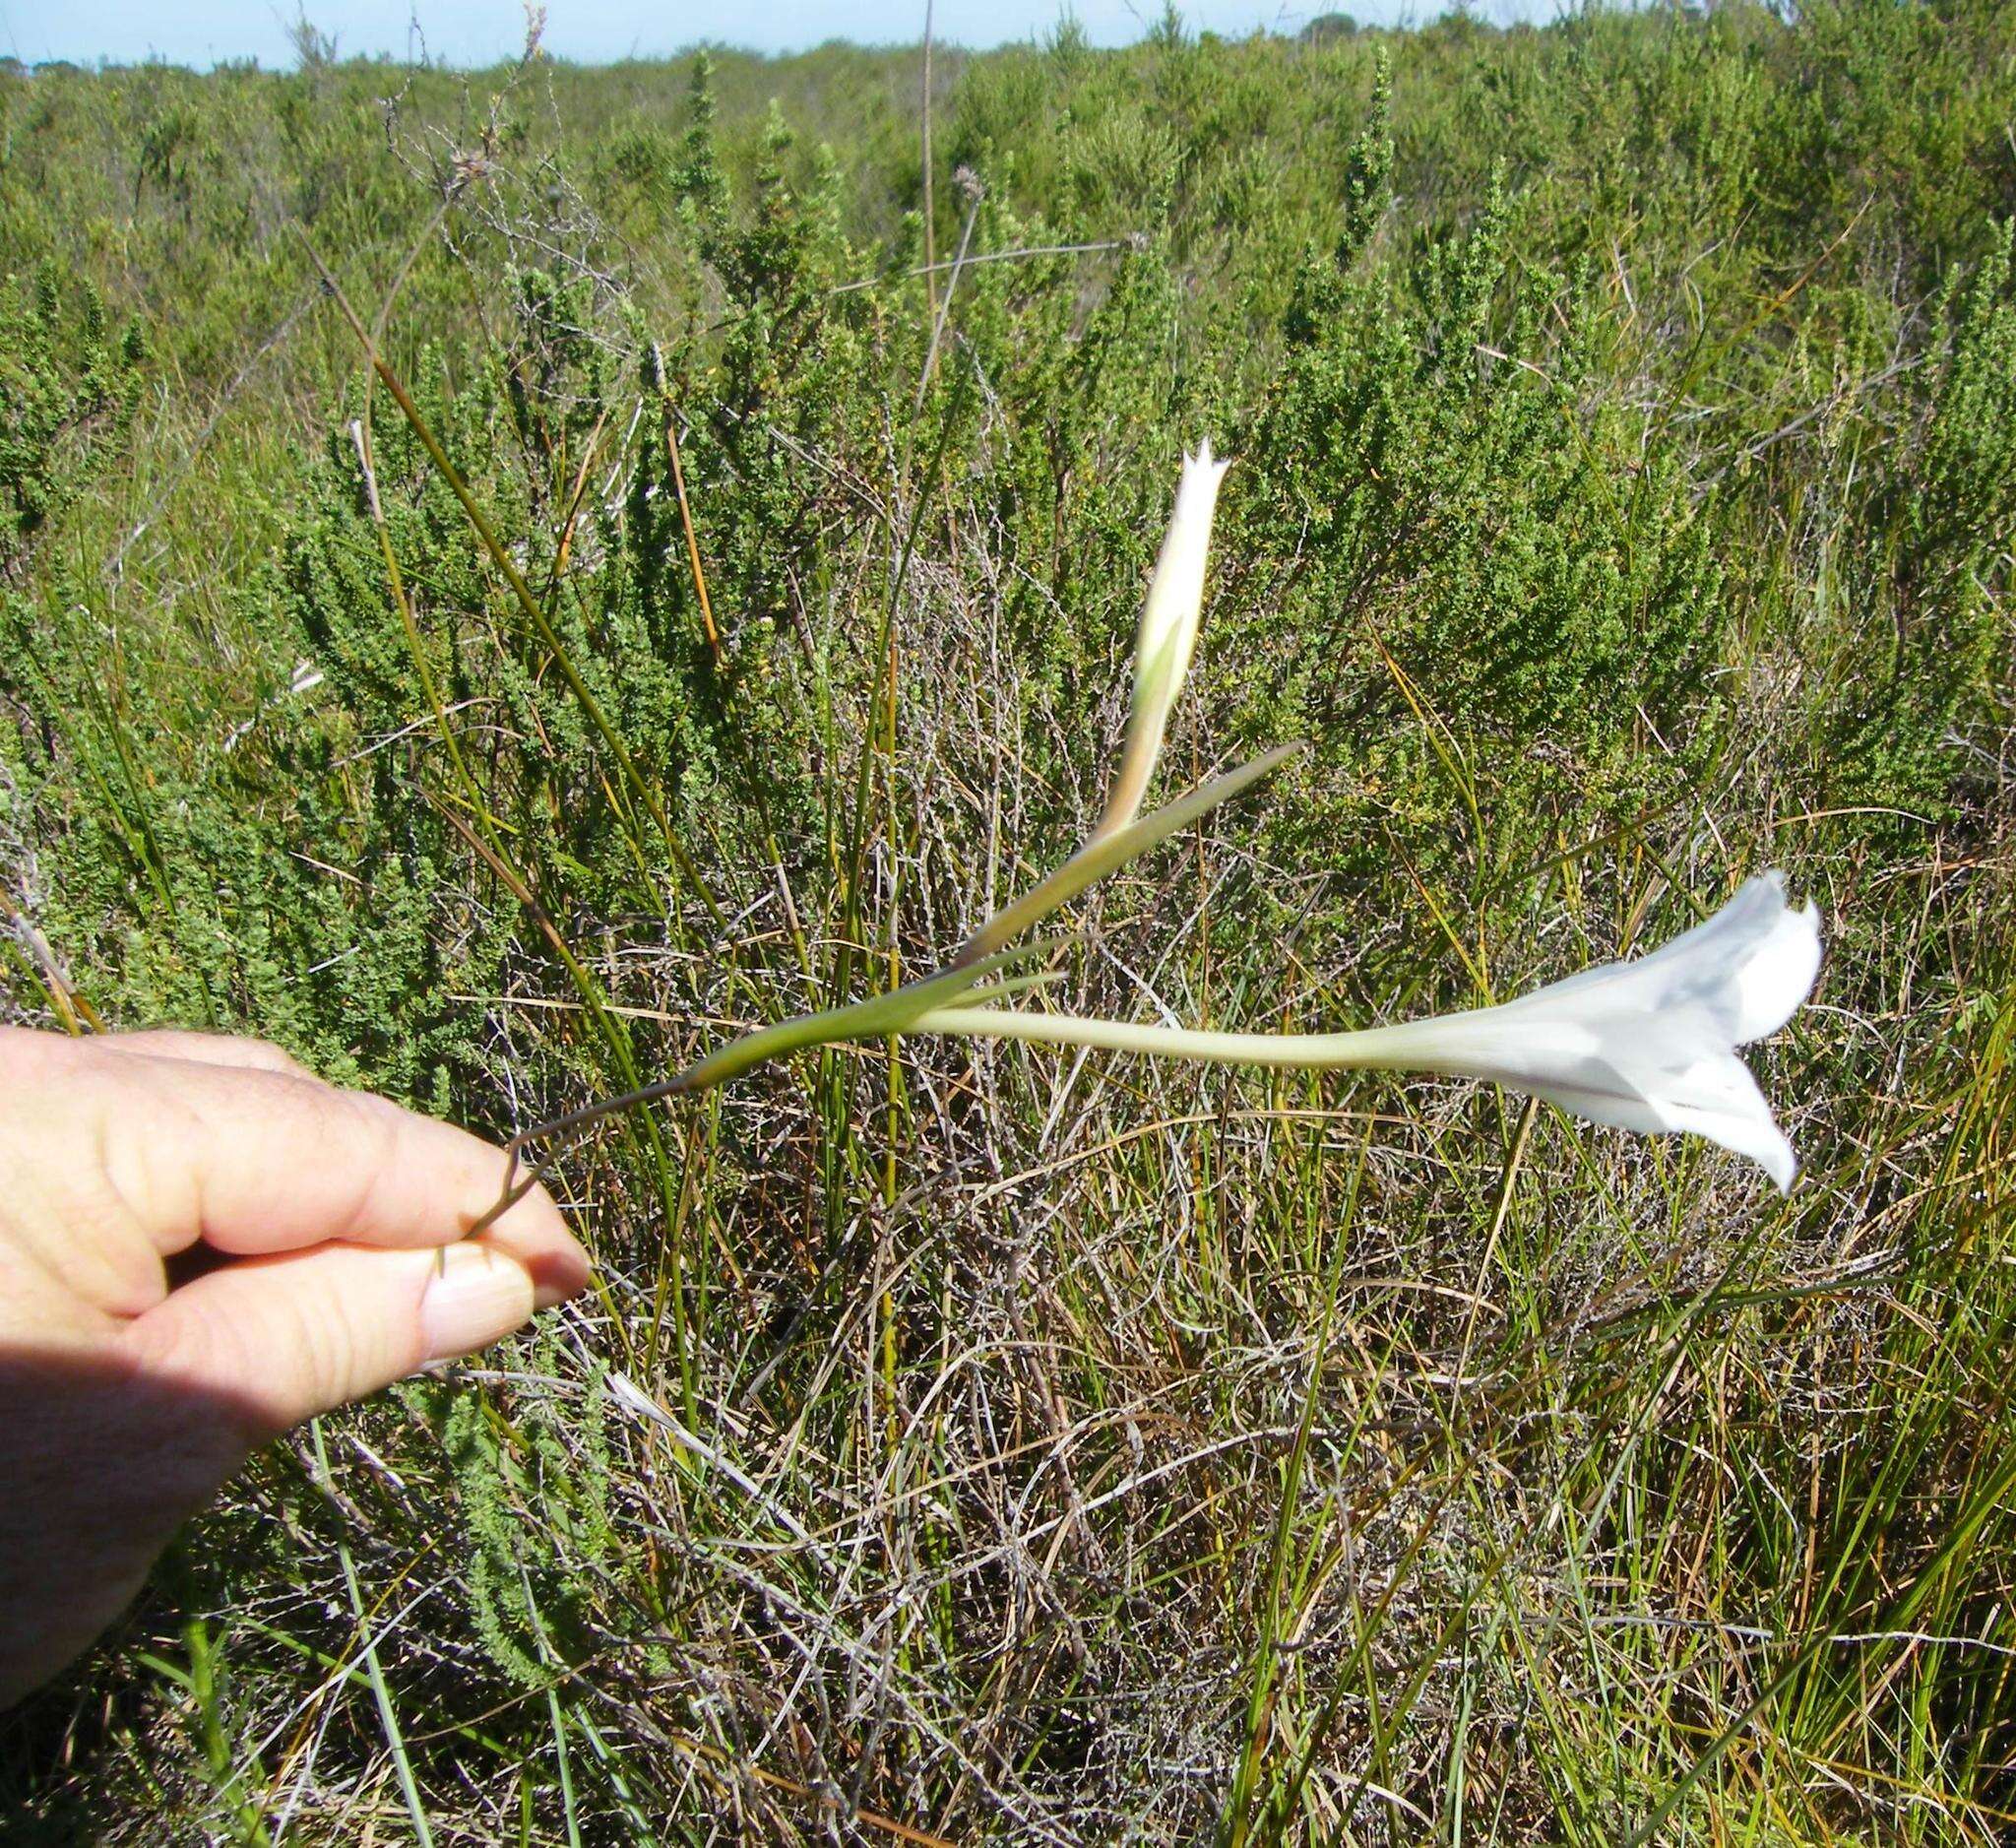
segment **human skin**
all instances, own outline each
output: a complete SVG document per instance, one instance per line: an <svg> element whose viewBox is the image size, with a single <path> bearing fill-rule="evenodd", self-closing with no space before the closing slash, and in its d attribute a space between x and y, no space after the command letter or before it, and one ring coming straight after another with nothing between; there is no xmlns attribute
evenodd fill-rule
<svg viewBox="0 0 2016 1848"><path fill-rule="evenodd" d="M589 1261L543 1190L531 1192L473 1240L467 1228L497 1200L506 1166L501 1152L451 1126L318 1080L263 1042L175 1033L72 1038L0 1027L0 1707L9 1704L71 1661L128 1603L166 1541L260 1445L310 1417L375 1391L429 1363L475 1352L587 1286Z"/></svg>

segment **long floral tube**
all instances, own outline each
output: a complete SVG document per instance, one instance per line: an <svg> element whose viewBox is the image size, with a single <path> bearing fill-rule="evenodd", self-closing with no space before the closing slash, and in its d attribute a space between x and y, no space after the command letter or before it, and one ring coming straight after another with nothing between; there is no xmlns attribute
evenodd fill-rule
<svg viewBox="0 0 2016 1848"><path fill-rule="evenodd" d="M1646 1133L1697 1133L1760 1163L1783 1189L1796 1174L1796 1157L1736 1048L1777 1031L1807 997L1821 959L1817 909L1787 907L1781 874L1771 873L1749 880L1722 911L1646 957L1594 968L1508 1003L1392 1026L1328 1034L1280 1035L1192 1031L980 1006L934 1008L915 1017L909 1030L1076 1045L1238 1065L1313 1069L1405 1069L1488 1080L1540 1096L1574 1115Z"/></svg>

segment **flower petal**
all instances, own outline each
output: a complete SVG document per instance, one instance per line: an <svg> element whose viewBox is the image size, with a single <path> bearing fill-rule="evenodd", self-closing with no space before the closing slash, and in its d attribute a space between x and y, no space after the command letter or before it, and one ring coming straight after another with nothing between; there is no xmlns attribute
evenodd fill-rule
<svg viewBox="0 0 2016 1848"><path fill-rule="evenodd" d="M1782 874L1774 871L1749 878L1727 904L1709 918L1646 955L1589 969L1500 1005L1498 1013L1525 1017L1556 1010L1583 1022L1668 1015L1679 1010L1703 1013L1713 1021L1718 1037L1739 1046L1778 1030L1804 999L1816 976L1820 957L1818 911L1810 904L1794 913L1786 907Z"/></svg>
<svg viewBox="0 0 2016 1848"><path fill-rule="evenodd" d="M1484 1078L1545 1098L1573 1115L1645 1133L1689 1132L1755 1159L1786 1188L1797 1171L1794 1152L1736 1048L1781 1027L1810 991L1820 959L1818 912L1811 906L1789 910L1778 873L1752 878L1716 914L1645 957L1592 969L1505 1004L1383 1029L1375 1037L1381 1061Z"/></svg>
<svg viewBox="0 0 2016 1848"><path fill-rule="evenodd" d="M1126 735L1104 810L1090 839L1105 839L1129 824L1138 813L1161 751L1167 716L1187 673L1199 629L1213 517L1220 483L1228 465L1214 459L1208 439L1195 457L1186 455L1169 524L1149 586L1136 635L1132 696Z"/></svg>
<svg viewBox="0 0 2016 1848"><path fill-rule="evenodd" d="M1816 979L1821 955L1818 910L1810 902L1796 912L1781 908L1767 932L1733 974L1737 999L1734 1039L1739 1046L1762 1038L1780 1029L1805 1000Z"/></svg>
<svg viewBox="0 0 2016 1848"><path fill-rule="evenodd" d="M1613 1068L1585 1086L1566 1076L1531 1086L1535 1094L1579 1117L1643 1133L1692 1133L1760 1163L1782 1191L1789 1189L1797 1172L1797 1159L1748 1067L1732 1053L1709 1056L1678 1072L1665 1075L1655 1091L1634 1083L1631 1074Z"/></svg>
<svg viewBox="0 0 2016 1848"><path fill-rule="evenodd" d="M1166 709L1179 690L1193 651L1199 623L1210 537L1220 484L1228 464L1215 459L1207 438L1195 456L1185 455L1174 506L1144 607L1137 644L1137 696Z"/></svg>

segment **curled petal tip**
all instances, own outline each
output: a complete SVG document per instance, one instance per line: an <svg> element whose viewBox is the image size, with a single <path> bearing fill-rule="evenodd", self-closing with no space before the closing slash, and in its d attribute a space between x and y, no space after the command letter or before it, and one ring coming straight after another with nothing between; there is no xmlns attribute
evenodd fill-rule
<svg viewBox="0 0 2016 1848"><path fill-rule="evenodd" d="M1731 972L1737 1001L1736 1042L1744 1045L1779 1030L1805 1001L1816 982L1821 958L1821 921L1817 907L1810 901L1796 910L1784 906L1782 874L1766 874L1777 908L1760 925Z"/></svg>
<svg viewBox="0 0 2016 1848"><path fill-rule="evenodd" d="M1781 1194L1790 1194L1800 1168L1798 1158L1789 1137L1773 1118L1767 1118L1765 1123L1754 1126L1748 1136L1740 1135L1727 1139L1711 1132L1711 1138L1758 1163Z"/></svg>

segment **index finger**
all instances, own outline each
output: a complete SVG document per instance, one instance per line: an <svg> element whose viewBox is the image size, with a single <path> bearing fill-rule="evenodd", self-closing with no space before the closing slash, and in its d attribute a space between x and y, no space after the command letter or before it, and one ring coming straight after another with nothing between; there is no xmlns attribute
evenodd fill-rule
<svg viewBox="0 0 2016 1848"><path fill-rule="evenodd" d="M94 1155L118 1197L163 1255L202 1241L231 1253L275 1252L336 1241L379 1245L434 1245L456 1241L498 1200L510 1165L506 1153L466 1132L367 1094L344 1091L302 1074L157 1056L137 1059L71 1042L59 1050L82 1062L82 1110L90 1140L79 1156ZM495 1225L500 1246L574 1246L551 1198L539 1187L519 1200ZM51 1092L68 1090L59 1074L51 1074Z"/></svg>

